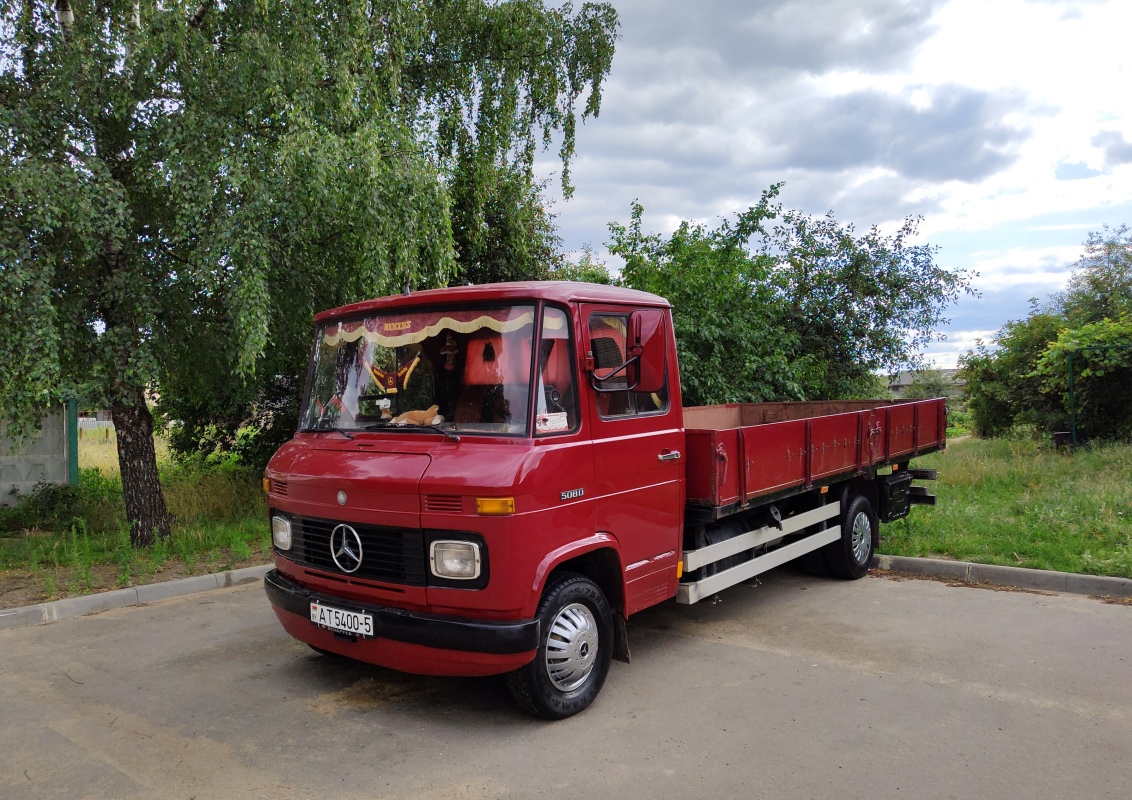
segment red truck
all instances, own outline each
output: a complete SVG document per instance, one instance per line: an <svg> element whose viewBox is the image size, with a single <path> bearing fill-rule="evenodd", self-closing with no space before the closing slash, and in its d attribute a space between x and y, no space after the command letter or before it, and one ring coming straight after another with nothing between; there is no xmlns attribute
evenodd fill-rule
<svg viewBox="0 0 1132 800"><path fill-rule="evenodd" d="M627 617L667 599L690 604L793 559L843 579L864 576L878 541L878 524L905 517L913 504L935 502L913 479L934 479L932 471L907 469L910 458L945 448L945 400L767 403L683 408L670 303L658 296L629 289L569 282L530 282L431 290L363 302L319 314L298 431L274 456L264 473L276 566L264 579L269 601L287 633L317 650L421 675L503 674L518 705L545 718L564 718L585 709L600 691L614 657L628 662Z"/></svg>

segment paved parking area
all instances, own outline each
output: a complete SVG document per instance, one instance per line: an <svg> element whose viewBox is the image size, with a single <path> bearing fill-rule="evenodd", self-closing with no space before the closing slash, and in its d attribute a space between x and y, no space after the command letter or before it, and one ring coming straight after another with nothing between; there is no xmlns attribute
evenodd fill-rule
<svg viewBox="0 0 1132 800"><path fill-rule="evenodd" d="M315 654L282 633L258 585L221 590L49 625L0 632L0 798L452 798L507 797L728 798L1127 798L1132 795L1132 608L1078 596L993 591L876 576L848 584L778 570L756 584L729 589L718 603L654 608L630 621L633 665L615 663L602 695L587 713L556 724L526 718L512 707L501 679L417 678Z"/></svg>

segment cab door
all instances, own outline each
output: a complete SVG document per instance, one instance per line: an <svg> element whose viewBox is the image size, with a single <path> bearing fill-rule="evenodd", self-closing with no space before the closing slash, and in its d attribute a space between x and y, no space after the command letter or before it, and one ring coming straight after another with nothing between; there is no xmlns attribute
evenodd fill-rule
<svg viewBox="0 0 1132 800"><path fill-rule="evenodd" d="M633 355L633 308L591 305L583 307L586 363L584 395L593 440L596 529L613 535L620 545L626 582L626 614L630 614L675 595L677 586L677 564L680 558L684 500L684 437L678 391L671 388L677 379L674 349L671 345L671 320L665 309L642 310L662 326L652 333L665 352L658 363L663 375L656 391L636 391L631 368L611 375Z"/></svg>

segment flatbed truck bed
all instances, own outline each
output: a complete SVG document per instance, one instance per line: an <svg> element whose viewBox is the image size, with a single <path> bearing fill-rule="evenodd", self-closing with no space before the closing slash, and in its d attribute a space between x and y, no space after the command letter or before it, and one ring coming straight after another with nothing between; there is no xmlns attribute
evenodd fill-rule
<svg viewBox="0 0 1132 800"><path fill-rule="evenodd" d="M915 478L935 478L927 471L906 471L909 459L946 448L946 399L911 400L879 400L733 404L684 408L687 453L684 573L676 600L688 604L839 540L841 527L828 523L841 513L840 491L829 491L857 482L866 487L877 486L878 471L889 469L871 501L884 522L904 516L912 503L934 503L934 497L910 482ZM752 518L765 523L749 530Z"/></svg>

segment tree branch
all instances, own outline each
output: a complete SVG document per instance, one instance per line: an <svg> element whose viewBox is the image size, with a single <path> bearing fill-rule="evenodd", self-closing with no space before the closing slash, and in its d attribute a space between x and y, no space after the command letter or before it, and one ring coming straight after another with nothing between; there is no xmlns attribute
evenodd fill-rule
<svg viewBox="0 0 1132 800"><path fill-rule="evenodd" d="M443 58L434 55L433 60L421 62L431 66L447 66L473 64L483 61L489 62L512 63L519 63L532 60L540 60L550 55L552 51L548 49L540 52L519 53L514 55L502 55L489 52L479 53L467 58Z"/></svg>
<svg viewBox="0 0 1132 800"><path fill-rule="evenodd" d="M203 0L189 19L188 24L190 28L196 29L202 26L205 15L215 6L215 0Z"/></svg>
<svg viewBox="0 0 1132 800"><path fill-rule="evenodd" d="M89 167L88 159L90 155L80 150L73 145L67 143L66 150L68 154L83 164Z"/></svg>
<svg viewBox="0 0 1132 800"><path fill-rule="evenodd" d="M65 35L71 31L75 19L73 10L70 4L70 0L57 0L56 5L56 17L63 29Z"/></svg>

